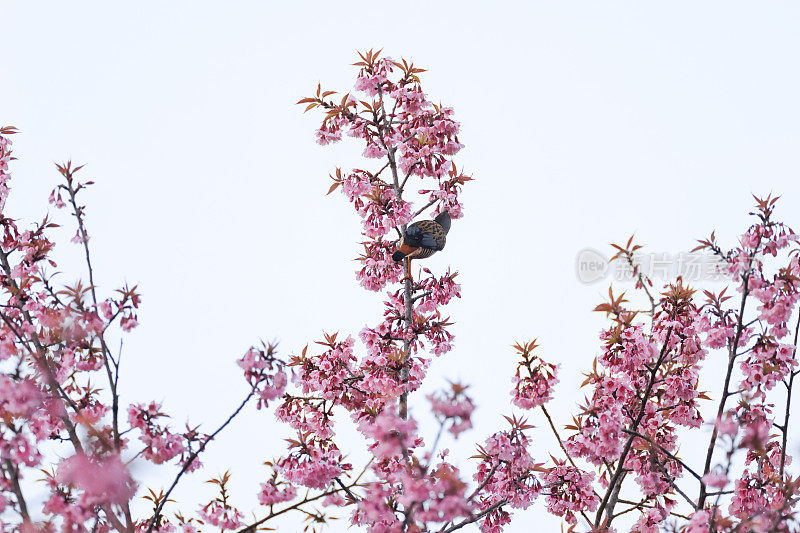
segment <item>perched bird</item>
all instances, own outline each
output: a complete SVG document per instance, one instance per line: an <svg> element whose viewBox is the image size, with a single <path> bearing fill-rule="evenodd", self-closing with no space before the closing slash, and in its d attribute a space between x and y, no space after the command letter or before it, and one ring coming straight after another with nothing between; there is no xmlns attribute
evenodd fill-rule
<svg viewBox="0 0 800 533"><path fill-rule="evenodd" d="M400 261L405 258L414 259L426 258L443 249L446 242L446 237L451 225L451 218L448 211L443 211L432 220L417 221L408 226L402 238L398 249L392 256L393 261Z"/></svg>

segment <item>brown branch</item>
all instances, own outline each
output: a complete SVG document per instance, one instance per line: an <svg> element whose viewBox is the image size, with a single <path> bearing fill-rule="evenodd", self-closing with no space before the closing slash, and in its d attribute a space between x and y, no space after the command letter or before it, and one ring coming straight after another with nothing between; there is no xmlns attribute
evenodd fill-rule
<svg viewBox="0 0 800 533"><path fill-rule="evenodd" d="M484 480L469 496L466 501L468 502L474 499L477 495L489 482L496 471L500 464L498 459L498 464L494 465Z"/></svg>
<svg viewBox="0 0 800 533"><path fill-rule="evenodd" d="M382 143L387 149L387 156L392 174L394 191L398 199L402 201L402 189L399 182L398 169L395 157L395 148L387 148L380 126L378 136ZM406 277L403 288L405 309L403 319L406 328L412 328L413 312L413 287L410 277ZM411 343L410 339L404 339L403 346L404 361L400 371L400 377L401 383L405 384L408 380L410 360L409 356L410 352ZM399 401L399 414L404 420L408 415L408 392L405 391L401 393ZM401 225L401 235L406 233L406 225ZM410 260L406 258L405 262L408 271L410 268ZM382 94L379 87L379 94L381 97L381 107L383 110L383 103ZM384 111L384 121L385 119L385 109Z"/></svg>
<svg viewBox="0 0 800 533"><path fill-rule="evenodd" d="M83 220L84 216L82 208L77 205L77 194L82 186L74 187L72 170L66 170L65 177L68 183L66 188L69 195L69 200L73 210L73 214L76 218L83 248L89 277L89 286L93 304L97 309L97 298L90 252L88 242L88 234ZM115 379L109 364L109 358L117 366L112 357L102 334L99 337L103 358L112 397L112 427L115 451L119 454L121 447L121 441L119 433L118 414L119 409L118 380Z"/></svg>
<svg viewBox="0 0 800 533"><path fill-rule="evenodd" d="M417 217L418 216L427 209L436 203L439 200L434 200L429 202L424 206L418 210L416 212L413 216L412 219Z"/></svg>
<svg viewBox="0 0 800 533"><path fill-rule="evenodd" d="M562 450L570 463L573 467L578 468L576 464L569 453L566 449L560 436L549 414L544 405L540 406L549 424L551 429L557 440Z"/></svg>
<svg viewBox="0 0 800 533"><path fill-rule="evenodd" d="M271 511L269 515L237 531L237 533L255 533L260 525L273 518L294 510L298 510L303 505L339 492L346 489L340 488L335 488L321 493L316 496L309 498L307 495L303 500L276 512ZM360 479L366 471L372 461L371 459L354 481L346 486L348 490L358 486ZM340 480L336 478L338 482Z"/></svg>
<svg viewBox="0 0 800 533"><path fill-rule="evenodd" d="M51 368L46 356L46 350L38 336L38 334L34 331L29 339L37 350L35 352L29 348L29 352L44 373L48 387L55 398L60 398L60 386ZM73 423L67 415L63 414L60 418L64 424L74 448L78 452L83 453L83 447ZM6 275L9 285L15 293L20 291L19 287L11 275L11 269L8 254L0 246L0 263ZM23 309L23 305L20 301L16 306L25 320L29 323L33 325L34 321L28 312ZM25 338L12 327L18 338ZM9 326L10 322L3 313L3 318Z"/></svg>
<svg viewBox="0 0 800 533"><path fill-rule="evenodd" d="M782 432L782 442L780 466L780 475L783 476L785 464L789 421L792 389L794 378L796 373L790 370L790 375L788 384L786 386L787 390L787 394L784 423L781 430ZM800 333L800 315L799 313L794 337L793 359L796 358L796 354L798 339L798 333Z"/></svg>
<svg viewBox="0 0 800 533"><path fill-rule="evenodd" d="M703 475L709 472L713 456L718 435L718 430L716 420L719 420L724 412L727 399L733 394L729 391L730 381L732 376L734 364L737 357L738 346L744 327L744 315L748 294L749 296L749 275L751 270L754 257L760 244L760 236L757 245L753 252L749 257L748 266L742 275L743 281L743 288L737 320L737 326L735 335L729 346L729 360L724 381L723 390L718 407L717 416L707 450L706 460L704 464ZM698 508L703 508L707 494L706 493L706 484L701 480L700 490L698 498Z"/></svg>
<svg viewBox="0 0 800 533"><path fill-rule="evenodd" d="M11 480L13 491L17 499L20 514L24 522L30 522L30 517L27 506L19 481L19 472L10 459L5 459L4 462L10 478Z"/></svg>
<svg viewBox="0 0 800 533"><path fill-rule="evenodd" d="M614 515L614 518L630 512L636 510L643 508L654 508L656 505L645 505L648 499L644 499L639 502L633 502L628 500L620 499L618 502L627 505L631 505L631 507ZM691 517L686 515L671 511L668 514L671 516L678 517L690 521Z"/></svg>
<svg viewBox="0 0 800 533"><path fill-rule="evenodd" d="M507 503L507 499L502 499L478 514L467 518L457 524L454 524L448 528L444 527L438 531L441 533L450 533L472 523L473 523L481 519L503 505Z"/></svg>
<svg viewBox="0 0 800 533"><path fill-rule="evenodd" d="M697 473L683 461L660 445L648 437L638 432L626 429L622 429L623 432L635 436L644 440L659 448L659 450L670 458L678 463L694 477L700 481L702 477Z"/></svg>

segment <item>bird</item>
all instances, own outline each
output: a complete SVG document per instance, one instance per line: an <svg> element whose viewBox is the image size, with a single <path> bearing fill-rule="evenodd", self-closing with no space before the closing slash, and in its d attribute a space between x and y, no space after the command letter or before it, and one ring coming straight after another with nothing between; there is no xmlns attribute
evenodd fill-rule
<svg viewBox="0 0 800 533"><path fill-rule="evenodd" d="M408 226L400 241L398 250L392 254L392 259L397 262L401 261L406 258L410 259L423 259L431 256L445 247L447 235L451 226L451 218L449 213L446 209L440 213L432 220L417 221ZM410 280L410 260L407 264L407 276Z"/></svg>

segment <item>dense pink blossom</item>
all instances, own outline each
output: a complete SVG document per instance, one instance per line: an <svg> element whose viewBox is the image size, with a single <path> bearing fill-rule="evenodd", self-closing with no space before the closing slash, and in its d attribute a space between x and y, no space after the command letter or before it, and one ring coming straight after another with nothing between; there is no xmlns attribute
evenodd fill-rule
<svg viewBox="0 0 800 533"><path fill-rule="evenodd" d="M532 355L531 351L535 346L535 342L524 345L519 344L515 346L522 359L518 365L516 374L512 379L513 387L511 394L513 397L512 404L524 409L532 409L549 401L553 396L553 390L558 381L556 374L556 365L546 363L537 356Z"/></svg>
<svg viewBox="0 0 800 533"><path fill-rule="evenodd" d="M464 431L472 428L471 416L476 407L471 398L465 394L466 387L453 383L449 391L444 391L441 393L428 395L427 398L431 405L431 412L441 420L443 424L447 421L451 421L448 430L455 438Z"/></svg>
<svg viewBox="0 0 800 533"><path fill-rule="evenodd" d="M593 489L592 483L594 475L564 464L560 464L547 470L542 477L542 483L546 490L546 503L548 511L554 515L563 517L569 524L577 524L575 513L583 511L592 511L596 510L600 502Z"/></svg>
<svg viewBox="0 0 800 533"><path fill-rule="evenodd" d="M273 480L269 482L261 484L261 490L258 495L259 504L269 506L292 500L296 496L297 492L296 487L290 484L278 484Z"/></svg>
<svg viewBox="0 0 800 533"><path fill-rule="evenodd" d="M102 457L90 457L79 453L63 460L59 463L56 480L60 483L72 485L84 492L84 501L93 504L112 503L121 504L131 499L136 489L136 485L127 468L117 455Z"/></svg>
<svg viewBox="0 0 800 533"><path fill-rule="evenodd" d="M404 419L387 409L371 420L365 419L359 425L359 430L375 442L369 447L371 452L377 459L387 459L399 456L417 441L415 420Z"/></svg>
<svg viewBox="0 0 800 533"><path fill-rule="evenodd" d="M311 488L321 489L327 486L338 476L352 468L351 464L343 462L343 457L337 446L330 441L315 439L309 442L298 442L294 451L289 455L280 459L276 464L277 471L289 482Z"/></svg>
<svg viewBox="0 0 800 533"><path fill-rule="evenodd" d="M118 392L136 384L120 383L117 341L138 326L140 294L128 285L112 290L90 279L58 287L47 220L25 228L3 212L0 271L3 317L0 327L0 437L2 530L83 532L198 533L204 528L227 530L281 527L274 518L297 509L313 524L328 521L327 513L349 508L351 523L373 532L452 531L477 523L484 532L499 533L512 520L512 510L529 508L541 494L544 507L576 530L653 532L667 529L687 532L790 531L800 492L785 445L791 435L782 404L798 370L792 333L800 292L798 237L786 226L772 219L775 198L757 199L756 220L731 250L723 249L713 235L700 246L723 263L724 289L716 292L686 285L682 277L658 287L637 262L638 244L616 245L616 259L627 263L635 280L627 296L613 291L595 310L606 316L597 350L584 354L587 368L578 410L566 426L550 416L550 402L574 402L570 394L556 395L557 367L535 354L536 341L514 345L518 358L512 381L512 406L528 410L533 423L508 415L509 430L492 429L470 462L450 461L449 445L472 425L476 405L462 384L428 395L429 407L418 396L433 360L454 350L452 322L446 307L463 293L452 268L436 272L418 259L392 260L407 223L447 211L455 222L463 216L462 189L472 178L453 159L464 146L452 107L434 103L422 88L418 67L370 52L361 55L353 92L335 96L318 85L315 97L301 99L307 110L321 108L326 116L315 133L318 144L355 141L368 169L335 170L329 192L339 188L359 221L363 251L356 259L356 276L363 289L384 293L380 315L341 335L333 334L282 361L273 345L250 348L237 361L247 385L230 418L208 434L188 425L181 432L170 429L160 403L143 401L124 408ZM165 487L188 483L204 452L250 401L259 409L275 406L275 418L295 433L284 455L266 462L273 471L255 495L261 507L250 517L238 509L228 488L229 473L211 481L220 493L189 516L172 489L142 491L148 510L129 504L138 487L133 477L144 458L156 472L171 470ZM89 257L88 223L80 192L92 183L78 178L79 166L57 165L64 180L51 191L49 202L57 209L68 208L74 220L68 234ZM0 213L9 194L10 128L0 128ZM708 438L698 467L687 463L683 433L701 428ZM26 521L20 494L44 474L45 492ZM366 444L361 451L339 448L350 425L358 429ZM729 373L716 377L714 369L728 366ZM560 338L549 349L557 359ZM469 237L455 230L452 239Z"/></svg>
<svg viewBox="0 0 800 533"><path fill-rule="evenodd" d="M18 417L29 418L39 407L44 399L43 393L32 380L22 380L16 381L5 376L0 376L0 413L4 417Z"/></svg>
<svg viewBox="0 0 800 533"><path fill-rule="evenodd" d="M529 441L519 428L514 427L511 431L498 432L488 438L484 446L479 449L481 453L481 461L474 476L475 481L482 487L477 499L479 509L488 509L501 500L505 500L510 507L524 509L529 507L542 490L542 485L536 474L540 468L528 451ZM487 530L507 522L508 512L501 510L489 514L482 522L482 529Z"/></svg>
<svg viewBox="0 0 800 533"><path fill-rule="evenodd" d="M165 462L184 452L185 448L182 436L171 432L168 428L163 427L156 422L158 419L166 416L161 410L161 406L152 401L149 405L137 404L130 406L128 410L128 422L132 428L140 429L140 441L146 446L142 453L143 457L157 464Z"/></svg>
<svg viewBox="0 0 800 533"><path fill-rule="evenodd" d="M262 349L250 348L237 363L244 371L245 377L258 395L257 408L266 407L270 401L274 400L282 394L287 384L287 377L283 369L284 363L275 356L275 346L269 345Z"/></svg>
<svg viewBox="0 0 800 533"><path fill-rule="evenodd" d="M222 530L231 530L236 529L242 526L244 516L239 510L225 505L216 500L201 508L198 514L209 524Z"/></svg>

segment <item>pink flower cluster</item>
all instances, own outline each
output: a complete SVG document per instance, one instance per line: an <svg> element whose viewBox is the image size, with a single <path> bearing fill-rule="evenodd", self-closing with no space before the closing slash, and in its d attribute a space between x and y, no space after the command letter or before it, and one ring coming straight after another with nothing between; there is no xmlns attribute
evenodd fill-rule
<svg viewBox="0 0 800 533"><path fill-rule="evenodd" d="M596 465L604 464L604 460L618 457L622 449L626 436L622 431L626 421L622 407L636 396L632 387L624 381L607 376L590 376L588 384L594 385L592 398L576 419L576 425L567 427L576 431L565 443L568 451L575 456L582 457Z"/></svg>
<svg viewBox="0 0 800 533"><path fill-rule="evenodd" d="M403 272L402 263L394 261L391 257L396 248L396 243L392 241L385 241L379 238L362 243L365 252L359 257L362 267L357 274L357 278L362 287L371 291L378 291L383 289L387 284L399 281Z"/></svg>
<svg viewBox="0 0 800 533"><path fill-rule="evenodd" d="M326 351L316 356L307 355L307 347L303 349L302 355L293 357L288 366L294 368L293 381L304 396L285 394L283 402L276 411L277 418L287 423L302 434L308 433L326 439L333 435L331 416L334 405L340 404L349 409L354 409L363 404L365 395L352 386L356 359L352 352L354 341L351 336L342 341L337 341L337 334L325 336L325 342L319 343L327 347ZM320 396L307 396L313 393Z"/></svg>
<svg viewBox="0 0 800 533"><path fill-rule="evenodd" d="M439 529L441 525L469 514L472 508L464 494L467 485L461 481L458 469L452 465L443 461L434 467L432 463L424 465L417 460L414 451L422 446L422 439L416 435L416 424L413 420L400 418L392 409L387 409L371 419L364 418L358 426L363 434L375 442L369 447L374 459L371 469L380 481L369 485L366 497L360 501L352 517L352 523L358 525L370 525L369 531L380 532L394 530L400 523L396 512L401 509L413 510L413 515L405 519L410 522L409 529L423 531Z"/></svg>
<svg viewBox="0 0 800 533"><path fill-rule="evenodd" d="M530 427L512 420L512 430L496 433L488 438L484 446L478 448L481 459L474 477L481 489L477 497L478 510L488 510L500 502L504 502L513 508L524 509L531 505L542 489L541 481L536 477L536 472L541 470L541 466L535 463L528 450L529 441L521 428ZM499 508L488 514L482 522L482 530L487 531L499 531L501 527L511 520L508 512Z"/></svg>
<svg viewBox="0 0 800 533"><path fill-rule="evenodd" d="M358 210L363 220L364 234L369 238L374 239L383 237L393 229L411 221L411 205L399 198L394 190L387 186L379 186L367 197L368 201Z"/></svg>
<svg viewBox="0 0 800 533"><path fill-rule="evenodd" d="M301 440L292 442L294 450L287 456L280 459L276 464L277 471L289 482L311 488L322 489L329 485L333 480L345 472L352 469L352 465L343 462L343 457L337 446L330 440L311 437L307 439L301 434Z"/></svg>
<svg viewBox="0 0 800 533"><path fill-rule="evenodd" d="M386 409L370 420L367 418L363 419L359 425L360 432L374 441L369 448L373 456L379 460L399 459L406 450L417 446L422 442L416 435L416 422L411 419L403 419L390 409Z"/></svg>
<svg viewBox="0 0 800 533"><path fill-rule="evenodd" d="M431 411L443 424L447 421L451 421L448 430L455 438L464 431L472 428L471 415L475 409L475 405L470 397L465 394L467 387L457 383L452 383L450 389L437 394L430 394L427 397L431 405Z"/></svg>
<svg viewBox="0 0 800 533"><path fill-rule="evenodd" d="M8 183L12 177L9 171L9 163L12 159L12 152L11 148L12 142L7 136L16 132L15 128L3 128L0 132L0 215L2 215L4 207L10 191Z"/></svg>
<svg viewBox="0 0 800 533"><path fill-rule="evenodd" d="M277 481L277 474L268 482L261 484L261 490L258 495L258 500L262 505L271 506L294 499L297 493L296 487L290 484Z"/></svg>
<svg viewBox="0 0 800 533"><path fill-rule="evenodd" d="M244 516L238 509L234 508L219 500L214 500L201 508L198 513L201 518L207 523L222 530L231 530L236 529L244 525L243 520Z"/></svg>
<svg viewBox="0 0 800 533"><path fill-rule="evenodd" d="M698 402L698 364L707 355L700 336L709 327L692 301L693 292L679 282L667 287L654 314L651 334L646 333L643 323L632 323L634 315L621 306L621 300L611 296L611 302L597 307L614 318L614 325L600 335L606 344L598 360L605 369L605 374L596 370L589 374L585 384L593 387L592 397L569 428L576 431L566 442L567 450L575 456L584 458L597 465L607 465L618 459L628 440L634 442L624 460L624 466L636 473L636 481L643 493L652 499L672 492L672 480L682 474L681 464L664 454L653 454L652 447L671 453L677 449L677 426L698 427L702 422ZM662 514L650 513L648 520L653 520Z"/></svg>
<svg viewBox="0 0 800 533"><path fill-rule="evenodd" d="M576 513L596 510L600 502L598 495L594 491L592 483L595 475L580 470L573 466L569 466L558 462L555 467L549 469L543 474L541 482L545 489L545 499L548 511L554 515L563 517L570 524L577 524Z"/></svg>
<svg viewBox="0 0 800 533"><path fill-rule="evenodd" d="M546 363L537 356L532 354L536 341L530 343L514 345L522 360L518 364L516 373L512 380L514 387L511 393L513 397L512 403L518 407L525 409L532 409L545 403L553 397L553 390L558 381L556 374L556 365Z"/></svg>
<svg viewBox="0 0 800 533"><path fill-rule="evenodd" d="M168 416L161 411L161 405L151 401L149 405L139 404L131 405L128 409L128 422L132 428L140 429L140 441L145 444L142 456L156 464L168 461L185 451L182 435L170 432L168 428L160 426L156 421L160 418Z"/></svg>
<svg viewBox="0 0 800 533"><path fill-rule="evenodd" d="M237 364L242 368L246 379L258 396L257 408L266 407L270 401L274 400L282 394L287 384L287 376L283 370L284 362L275 356L276 346L268 345L262 349L250 348L241 359L237 360Z"/></svg>
<svg viewBox="0 0 800 533"><path fill-rule="evenodd" d="M97 456L90 457L84 454L79 453L61 461L58 467L56 478L59 483L72 486L83 491L82 503L86 505L101 505L105 503L121 504L131 499L135 492L136 486L127 468L117 455L111 455L103 457Z"/></svg>
<svg viewBox="0 0 800 533"><path fill-rule="evenodd" d="M0 376L0 417L7 420L13 418L19 417L24 418L30 418L41 405L45 397L43 393L33 380L29 379L17 380L12 379L4 375Z"/></svg>
<svg viewBox="0 0 800 533"><path fill-rule="evenodd" d="M451 273L449 268L444 275L437 277L428 268L423 268L422 271L427 277L419 279L415 288L417 291L421 292L421 297L416 307L416 311L422 313L433 313L441 306L446 305L454 298L461 298L461 285L455 282L458 273Z"/></svg>

